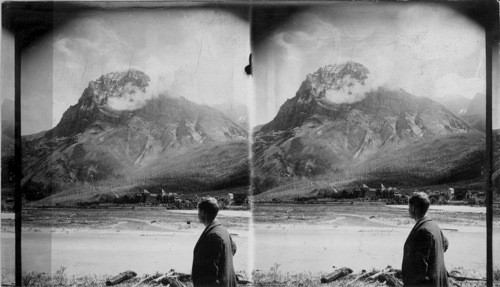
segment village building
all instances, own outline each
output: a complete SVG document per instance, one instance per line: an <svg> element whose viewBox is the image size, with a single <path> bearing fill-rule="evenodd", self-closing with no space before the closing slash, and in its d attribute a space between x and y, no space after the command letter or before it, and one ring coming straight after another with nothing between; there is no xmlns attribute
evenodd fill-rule
<svg viewBox="0 0 500 287"><path fill-rule="evenodd" d="M143 204L144 203L156 203L157 201L157 195L152 193L145 189L144 188L141 194Z"/></svg>

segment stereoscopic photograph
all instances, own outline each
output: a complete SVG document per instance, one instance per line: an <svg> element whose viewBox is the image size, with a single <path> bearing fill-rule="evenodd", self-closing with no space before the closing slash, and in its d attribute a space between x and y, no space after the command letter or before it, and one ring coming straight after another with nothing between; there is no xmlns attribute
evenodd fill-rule
<svg viewBox="0 0 500 287"><path fill-rule="evenodd" d="M500 241L499 200L500 110L498 4L493 1L391 2L304 1L215 3L210 1L158 2L2 2L1 105L1 286L277 286L496 286L500 284Z"/></svg>
<svg viewBox="0 0 500 287"><path fill-rule="evenodd" d="M117 284L127 278L130 286L145 276L158 283L190 281L192 270L199 269L200 275L193 274L192 281L216 280L211 269L219 268L233 281L236 271L248 273L249 248L248 241L250 212L248 200L249 180L249 128L247 103L251 78L245 71L250 51L248 8L196 8L182 7L129 9L125 5L111 9L45 5L33 11L15 10L15 3L3 9L17 17L29 12L34 13L33 26L48 22L52 27L46 31L34 31L21 51L21 60L22 240L23 285L47 285L60 284L53 280L36 282L37 276L62 276L62 285L78 284L100 286L105 282L94 278L93 274L110 274L109 283ZM2 117L12 115L2 125L2 176L14 173L14 77L2 82ZM6 216L2 224L2 281L8 283L14 273L14 248L13 217ZM15 176L2 178L2 212L12 212ZM233 262L226 267L213 266L223 253ZM77 274L90 274L84 283L70 279ZM217 249L213 244L223 244L232 252ZM11 68L2 66L2 73L12 73ZM45 15L41 9L52 9L51 15Z"/></svg>
<svg viewBox="0 0 500 287"><path fill-rule="evenodd" d="M262 7L255 9L252 26L252 43L257 122L253 129L252 158L253 175L255 251L256 268L272 269L282 276L282 282L299 279L287 277L288 272L330 274L320 278L337 286L374 285L365 279L383 272L385 281L402 280L405 286L447 286L461 277L485 278L487 269L485 192L487 151L486 128L486 29L465 9L432 3L336 3L325 5L298 7ZM418 257L436 251L431 260Z"/></svg>

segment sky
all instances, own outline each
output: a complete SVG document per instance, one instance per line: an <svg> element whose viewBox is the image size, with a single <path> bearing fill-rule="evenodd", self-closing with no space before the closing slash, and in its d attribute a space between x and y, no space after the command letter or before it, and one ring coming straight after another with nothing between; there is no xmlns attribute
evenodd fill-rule
<svg viewBox="0 0 500 287"><path fill-rule="evenodd" d="M123 71L133 68L144 72L152 79L147 89L149 97L162 93L177 97L181 96L197 103L212 105L224 103L229 101L247 104L249 87L251 80L244 71L250 53L249 22L226 10L212 9L186 8L155 11L125 11L115 12L103 11L80 14L72 21L63 27L54 31L22 54L22 134L31 134L54 127L60 120L64 111L76 103L89 83L110 72Z"/></svg>
<svg viewBox="0 0 500 287"><path fill-rule="evenodd" d="M382 85L403 89L413 94L436 99L456 95L472 98L476 93L485 93L484 32L468 19L444 6L423 3L377 4L353 3L335 3L330 5L306 9L295 15L250 50L250 22L234 15L226 10L204 9L191 9L151 11L94 12L76 15L73 21L39 41L22 55L22 134L30 134L49 129L58 124L65 110L76 103L89 83L104 74L134 68L145 72L151 79L147 97L164 91L172 96L181 96L198 103L214 105L229 101L235 101L251 106L252 125L267 123L274 118L279 108L287 99L292 98L307 75L326 65L352 60L363 64L371 71L366 85L368 89ZM2 28L2 99L13 98L13 37ZM254 80L244 74L243 67L247 65L249 52L253 52ZM500 128L500 101L494 95L494 128ZM494 93L500 94L500 84L494 83ZM500 62L493 67L500 70Z"/></svg>
<svg viewBox="0 0 500 287"><path fill-rule="evenodd" d="M370 72L366 85L367 90L381 86L397 89L401 88L414 95L436 99L458 95L471 99L478 93L485 94L485 53L484 32L481 28L460 14L444 6L433 4L384 4L378 3L370 4L359 3L340 3L306 9L290 18L271 33L262 41L253 45L254 53L255 89L257 101L264 108L257 110L258 124L266 123L273 119L281 105L289 98L293 98L306 76L329 64L339 64L350 60L363 64Z"/></svg>

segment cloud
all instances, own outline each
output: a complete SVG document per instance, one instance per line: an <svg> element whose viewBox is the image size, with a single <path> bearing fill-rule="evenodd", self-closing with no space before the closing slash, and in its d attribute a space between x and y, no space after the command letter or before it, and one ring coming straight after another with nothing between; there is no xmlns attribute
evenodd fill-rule
<svg viewBox="0 0 500 287"><path fill-rule="evenodd" d="M291 26L296 26L297 30L290 30L286 26L272 35L270 40L275 45L284 50L288 57L292 59L299 59L303 60L305 55L317 55L318 50L323 53L326 51L331 51L330 55L333 56L334 51L341 41L341 30L319 17L319 16L312 13L305 13L291 24Z"/></svg>
<svg viewBox="0 0 500 287"><path fill-rule="evenodd" d="M53 113L52 126L57 125L66 109L77 102L89 82L109 72L127 70L130 66L130 61L133 56L133 47L106 23L104 19L91 15L87 15L82 18L77 19L61 29L54 32L53 40L49 39L42 45L47 45L52 55L51 62L53 74L52 81L48 83L52 85L53 95ZM46 57L41 53L36 56L40 58Z"/></svg>
<svg viewBox="0 0 500 287"><path fill-rule="evenodd" d="M331 89L326 91L325 95L327 100L332 103L336 104L347 103L353 103L361 101L365 98L365 93L371 89L365 85L357 84L353 85L355 86L349 87L345 87L339 90Z"/></svg>
<svg viewBox="0 0 500 287"><path fill-rule="evenodd" d="M107 103L110 108L120 111L126 110L130 110L130 111L139 109L143 107L147 104L147 101L154 97L156 97L159 95L146 92L144 93L140 91L134 90L130 86L125 90L128 90L118 97L109 97Z"/></svg>
<svg viewBox="0 0 500 287"><path fill-rule="evenodd" d="M483 61L478 60L479 53L484 50L484 31L475 23L455 10L442 5L422 3L374 5L370 3L353 5L341 3L312 8L296 14L263 42L257 51L255 71L265 76L256 76L258 102L274 102L274 108L257 117L263 122L271 120L286 99L292 98L307 75L326 65L340 63L349 60L363 64L371 71L365 86L370 89L382 86L393 89L402 89L415 95L433 98L444 92L458 92L472 96L483 89L480 83L484 83ZM352 97L334 91L330 93L331 99L352 101ZM463 79L445 78L449 74L455 74Z"/></svg>
<svg viewBox="0 0 500 287"><path fill-rule="evenodd" d="M165 92L172 96L182 96L190 100L203 103L220 102L236 98L245 101L248 92L243 90L249 80L242 71L247 62L250 51L248 23L226 11L188 9L180 11L132 12L114 13L92 12L75 19L69 24L54 32L54 38L47 41L51 47L42 53L38 53L37 57L51 60L44 65L54 71L52 82L44 83L52 85L54 102L53 125L57 124L66 109L77 102L88 83L109 72L122 71L133 68L144 72L152 79L145 95L131 94L124 97L126 101L114 99L110 102L117 110L138 107L144 102L141 98L148 98ZM238 73L238 67L242 72Z"/></svg>

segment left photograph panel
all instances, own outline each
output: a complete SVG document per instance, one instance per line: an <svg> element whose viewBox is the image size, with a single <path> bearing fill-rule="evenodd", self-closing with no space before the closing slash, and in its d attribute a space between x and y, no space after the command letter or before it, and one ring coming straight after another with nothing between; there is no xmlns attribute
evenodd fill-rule
<svg viewBox="0 0 500 287"><path fill-rule="evenodd" d="M21 73L22 227L22 262L23 280L41 286L84 284L89 287L125 282L125 286L136 286L154 280L175 286L192 286L193 282L204 283L248 280L251 261L249 246L251 216L248 193L250 177L247 103L251 95L251 77L244 72L249 63L250 47L248 7L211 5L182 7L151 3L132 7L130 3L2 3L2 139L2 217L1 248L2 284L13 284L15 271L14 169L15 83L14 69L17 59L21 64ZM221 272L200 268L211 264L200 260L212 260ZM15 49L19 49L21 55L15 60ZM211 243L216 236L221 246Z"/></svg>

